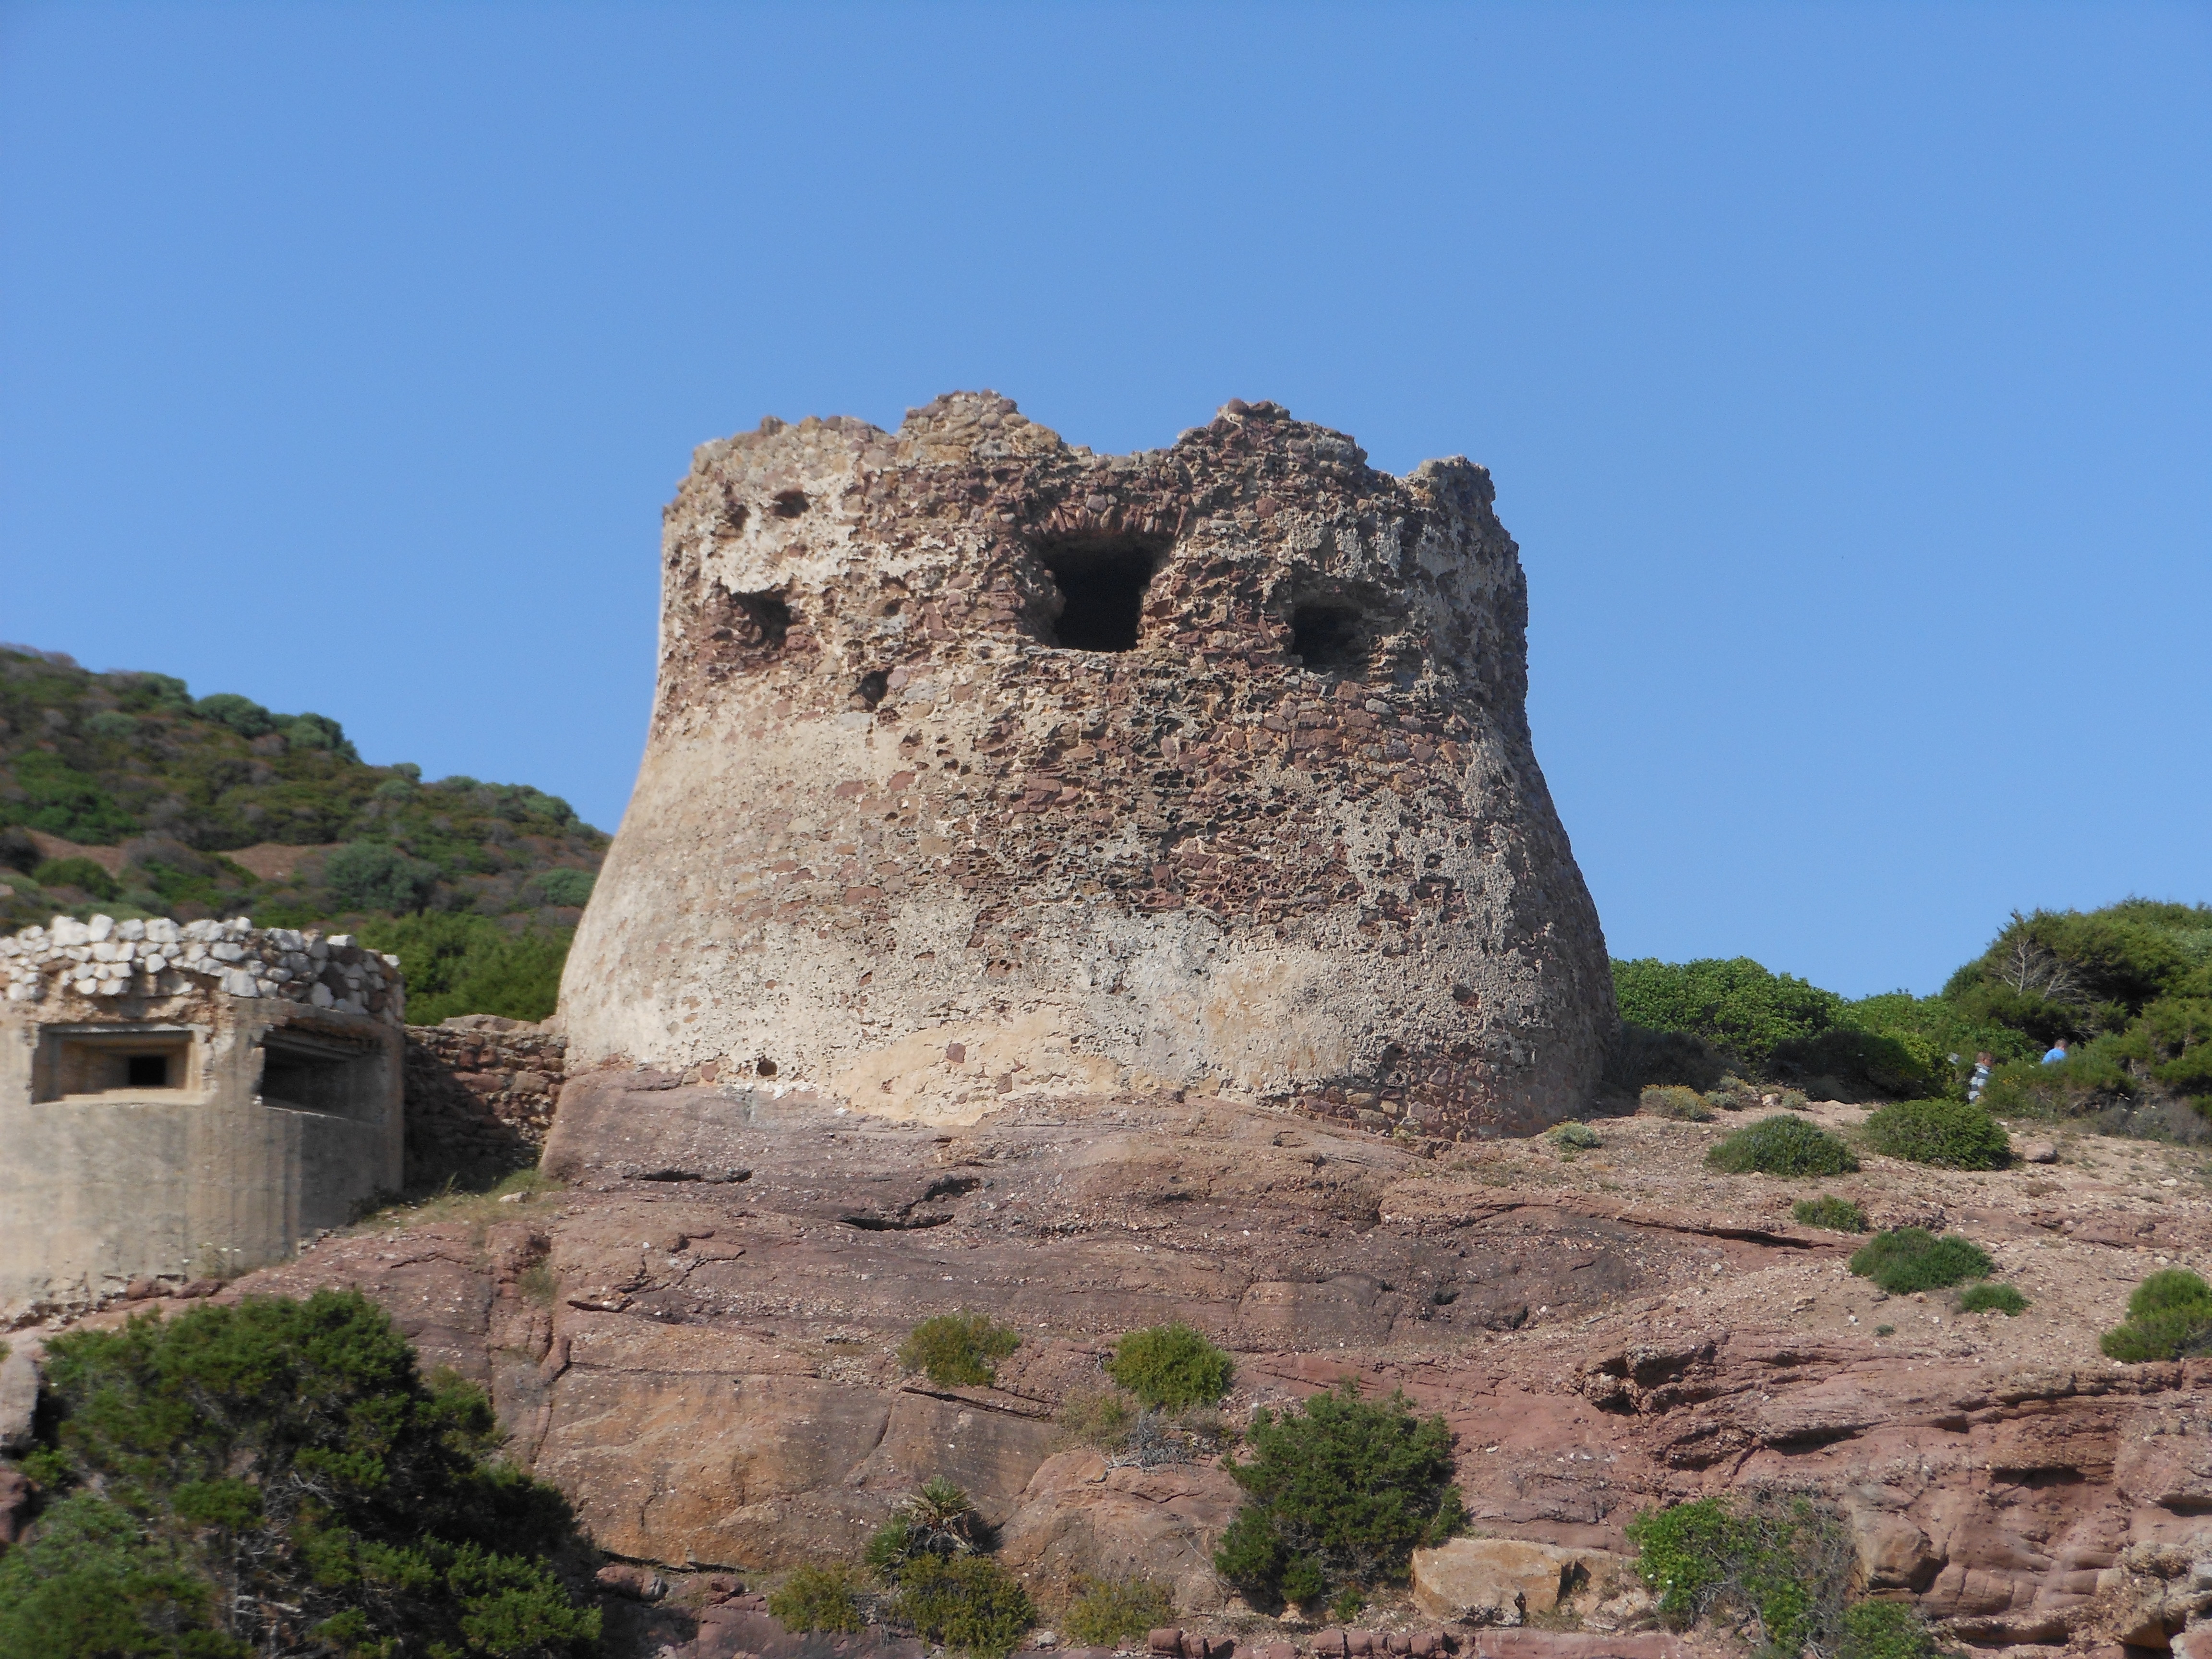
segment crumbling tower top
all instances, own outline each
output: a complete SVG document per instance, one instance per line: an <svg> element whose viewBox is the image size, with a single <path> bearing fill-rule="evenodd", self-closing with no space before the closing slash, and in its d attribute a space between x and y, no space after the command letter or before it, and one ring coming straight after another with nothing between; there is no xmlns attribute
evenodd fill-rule
<svg viewBox="0 0 2212 1659"><path fill-rule="evenodd" d="M1460 459L1427 462L1402 480L1373 470L1349 437L1238 401L1167 449L1106 457L1070 446L988 392L941 397L890 434L849 417L781 423L702 447L665 520L659 690L639 784L573 951L563 990L574 1062L611 1056L811 1083L872 1109L971 1116L1009 1091L1204 1085L1362 1120L1455 1134L1541 1126L1586 1101L1615 1017L1596 919L1530 750L1525 716L1525 582L1484 470Z"/></svg>

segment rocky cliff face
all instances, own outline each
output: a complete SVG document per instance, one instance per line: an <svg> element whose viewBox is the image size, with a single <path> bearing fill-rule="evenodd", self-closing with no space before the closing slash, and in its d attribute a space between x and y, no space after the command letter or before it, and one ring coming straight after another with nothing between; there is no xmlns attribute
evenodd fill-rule
<svg viewBox="0 0 2212 1659"><path fill-rule="evenodd" d="M569 958L562 1001L576 1066L622 1059L714 1078L793 1078L872 1112L972 1122L1012 1092L1182 1086L1451 1139L1538 1128L1588 1102L1615 1018L1603 939L1532 752L1525 716L1525 582L1483 470L1457 458L1386 476L1345 435L1241 402L1165 450L1110 458L1068 446L994 394L955 394L913 413L896 434L847 418L782 424L703 447L666 517L660 674L651 736L635 795Z"/></svg>
<svg viewBox="0 0 2212 1659"><path fill-rule="evenodd" d="M772 1567L851 1554L901 1493L940 1473L968 1486L1005 1531L1004 1557L1048 1595L1079 1573L1139 1571L1168 1581L1194 1614L1225 1605L1207 1557L1237 1493L1210 1460L1148 1468L1071 1442L1054 1419L1121 1330L1176 1317L1199 1325L1237 1356L1231 1414L1352 1378L1445 1415L1457 1433L1461 1486L1482 1533L1581 1553L1623 1551L1625 1522L1653 1504L1761 1484L1825 1494L1849 1514L1865 1586L1914 1600L1966 1640L1997 1647L2115 1635L2158 1645L2187 1615L2147 1562L2199 1558L2212 1495L2211 1364L2114 1366L2094 1346L2142 1273L2212 1255L2212 1209L2126 1143L2069 1142L2057 1169L1965 1176L1871 1159L1864 1174L1820 1185L1859 1199L1880 1224L1950 1224L1981 1242L2033 1304L2021 1318L1955 1316L1945 1299L1885 1298L1843 1268L1855 1239L1794 1225L1787 1208L1808 1184L1711 1176L1700 1160L1715 1127L1636 1119L1604 1124L1602 1149L1571 1157L1540 1140L1428 1160L1379 1139L1211 1098L1032 1099L956 1129L862 1115L799 1094L687 1086L666 1073L606 1072L570 1081L547 1153L562 1190L450 1219L335 1239L237 1290L355 1284L391 1305L425 1354L490 1384L522 1456L568 1492L602 1548L665 1566ZM942 1389L899 1370L892 1354L915 1319L964 1307L987 1310L1024 1334L993 1389Z"/></svg>

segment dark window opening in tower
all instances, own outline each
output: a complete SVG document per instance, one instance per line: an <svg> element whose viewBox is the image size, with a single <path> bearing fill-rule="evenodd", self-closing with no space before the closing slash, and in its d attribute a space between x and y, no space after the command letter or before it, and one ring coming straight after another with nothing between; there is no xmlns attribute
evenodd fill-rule
<svg viewBox="0 0 2212 1659"><path fill-rule="evenodd" d="M1372 640L1366 619L1356 608L1339 601L1310 601L1297 605L1293 611L1291 649L1309 670L1364 677L1369 669Z"/></svg>
<svg viewBox="0 0 2212 1659"><path fill-rule="evenodd" d="M1145 595L1166 550L1158 540L1139 536L1060 541L1040 547L1039 558L1051 572L1063 597L1064 605L1048 643L1066 649L1101 652L1125 652L1134 648L1139 641Z"/></svg>

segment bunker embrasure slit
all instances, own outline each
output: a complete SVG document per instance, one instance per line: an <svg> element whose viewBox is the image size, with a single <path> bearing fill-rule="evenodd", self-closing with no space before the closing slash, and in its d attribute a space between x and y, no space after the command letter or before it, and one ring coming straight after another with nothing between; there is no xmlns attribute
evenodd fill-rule
<svg viewBox="0 0 2212 1659"><path fill-rule="evenodd" d="M56 1102L71 1097L186 1089L191 1085L192 1036L188 1033L144 1030L91 1030L80 1027L44 1027L33 1060L32 1099L34 1103Z"/></svg>
<svg viewBox="0 0 2212 1659"><path fill-rule="evenodd" d="M260 1092L265 1103L342 1116L360 1116L381 1085L378 1054L374 1051L294 1030L270 1031L263 1040L264 1054Z"/></svg>
<svg viewBox="0 0 2212 1659"><path fill-rule="evenodd" d="M1145 594L1166 550L1158 538L1127 536L1060 540L1040 546L1037 556L1052 574L1061 592L1064 605L1048 643L1066 649L1114 653L1131 651L1138 644Z"/></svg>

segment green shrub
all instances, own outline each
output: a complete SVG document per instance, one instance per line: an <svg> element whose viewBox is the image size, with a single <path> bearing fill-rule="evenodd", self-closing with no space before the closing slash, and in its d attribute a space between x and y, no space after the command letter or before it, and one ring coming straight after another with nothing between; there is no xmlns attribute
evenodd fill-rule
<svg viewBox="0 0 2212 1659"><path fill-rule="evenodd" d="M1164 1586L1147 1579L1079 1580L1075 1597L1060 1620L1062 1633L1081 1645L1113 1649L1124 1638L1141 1638L1152 1629L1170 1625L1176 1614L1173 1600Z"/></svg>
<svg viewBox="0 0 2212 1659"><path fill-rule="evenodd" d="M26 1626L40 1631L64 1583L100 1618L189 1622L198 1605L191 1582L219 1588L231 1635L252 1650L292 1651L302 1631L341 1651L550 1656L587 1653L597 1643L599 1614L571 1601L553 1559L584 1550L561 1495L495 1457L505 1437L483 1392L451 1375L426 1383L405 1340L382 1310L356 1292L322 1291L303 1301L269 1297L131 1321L120 1330L65 1332L48 1343L35 1467L48 1490L74 1485L102 1504L53 1504L0 1565L0 1653L228 1655L231 1647L186 1639L132 1647L118 1638L121 1621L75 1648L14 1639Z"/></svg>
<svg viewBox="0 0 2212 1659"><path fill-rule="evenodd" d="M926 1318L914 1328L898 1352L898 1361L906 1370L921 1371L939 1386L989 1386L995 1381L995 1361L1016 1352L1021 1340L1017 1332L981 1314L965 1311Z"/></svg>
<svg viewBox="0 0 2212 1659"><path fill-rule="evenodd" d="M2002 1284L1983 1283L1972 1285L1963 1292L1960 1299L1960 1311L1969 1314L1993 1310L2000 1311L2008 1317L2016 1316L2028 1306L2027 1299L2013 1285Z"/></svg>
<svg viewBox="0 0 2212 1659"><path fill-rule="evenodd" d="M227 726L240 736L249 739L264 735L275 729L275 719L266 708L238 694L210 694L198 700L195 709L199 714Z"/></svg>
<svg viewBox="0 0 2212 1659"><path fill-rule="evenodd" d="M1765 1088L1730 1073L1723 1077L1705 1097L1706 1103L1718 1110L1737 1111L1755 1109L1765 1104L1771 1095L1788 1106L1794 1100L1793 1109L1804 1104L1803 1096L1793 1091L1778 1091Z"/></svg>
<svg viewBox="0 0 2212 1659"><path fill-rule="evenodd" d="M438 867L387 844L354 841L335 849L322 860L321 878L335 905L343 911L410 913L422 909L438 878Z"/></svg>
<svg viewBox="0 0 2212 1659"><path fill-rule="evenodd" d="M1649 958L1612 963L1621 1018L1642 1028L1695 1036L1756 1066L1764 1066L1778 1042L1814 1036L1840 1020L1844 999L1787 975L1775 975L1748 957L1668 963Z"/></svg>
<svg viewBox="0 0 2212 1659"><path fill-rule="evenodd" d="M138 823L117 803L98 777L73 766L58 754L38 749L17 750L7 757L16 787L15 798L0 803L0 811L15 823L87 845L109 845L119 841L138 829Z"/></svg>
<svg viewBox="0 0 2212 1659"><path fill-rule="evenodd" d="M1865 1600L1852 1604L1844 1613L1842 1635L1834 1650L1834 1659L1938 1659L1942 1651L1915 1608L1907 1602Z"/></svg>
<svg viewBox="0 0 2212 1659"><path fill-rule="evenodd" d="M902 1573L893 1614L927 1639L981 1659L1004 1659L1036 1623L1036 1608L1020 1582L990 1557L976 1554L947 1559L926 1555L911 1561Z"/></svg>
<svg viewBox="0 0 2212 1659"><path fill-rule="evenodd" d="M1310 1607L1322 1601L1328 1592L1328 1579L1321 1566L1310 1557L1293 1557L1283 1569L1279 1583L1279 1590L1285 1602L1303 1607Z"/></svg>
<svg viewBox="0 0 2212 1659"><path fill-rule="evenodd" d="M1808 1037L1785 1040L1775 1045L1769 1062L1778 1074L1809 1079L1826 1076L1861 1091L1878 1096L1925 1095L1950 1084L1949 1067L1923 1039L1879 1034L1845 1022Z"/></svg>
<svg viewBox="0 0 2212 1659"><path fill-rule="evenodd" d="M871 1537L863 1557L868 1567L888 1582L897 1582L909 1563L924 1556L942 1558L972 1553L988 1547L992 1540L990 1529L963 1489L944 1477L933 1478L896 1505L888 1521Z"/></svg>
<svg viewBox="0 0 2212 1659"><path fill-rule="evenodd" d="M1858 1162L1841 1139L1798 1116L1780 1115L1761 1120L1728 1135L1707 1153L1707 1166L1725 1173L1740 1174L1752 1172L1788 1176L1826 1176L1857 1170Z"/></svg>
<svg viewBox="0 0 2212 1659"><path fill-rule="evenodd" d="M866 1626L860 1581L851 1567L836 1565L800 1567L794 1570L781 1587L769 1595L768 1611L790 1631L801 1633L821 1632L848 1635L859 1633Z"/></svg>
<svg viewBox="0 0 2212 1659"><path fill-rule="evenodd" d="M1215 1404L1227 1393L1235 1371L1231 1358L1194 1328L1182 1323L1172 1323L1127 1333L1119 1340L1113 1357L1104 1366L1107 1375L1147 1407L1176 1410L1190 1406Z"/></svg>
<svg viewBox="0 0 2212 1659"><path fill-rule="evenodd" d="M1687 1032L1655 1030L1632 1024L1623 1024L1607 1053L1605 1082L1609 1093L1634 1094L1652 1085L1683 1085L1699 1091L1713 1086L1726 1072L1728 1060L1703 1039Z"/></svg>
<svg viewBox="0 0 2212 1659"><path fill-rule="evenodd" d="M1930 1098L1895 1102L1870 1114L1864 1127L1869 1145L1885 1155L1929 1165L1965 1170L1997 1169L2010 1163L2011 1152L2008 1133L1982 1106L1959 1101Z"/></svg>
<svg viewBox="0 0 2212 1659"><path fill-rule="evenodd" d="M1567 1122L1559 1126L1552 1133L1552 1139L1559 1147L1567 1150L1589 1150L1599 1147L1602 1143L1595 1131L1580 1122Z"/></svg>
<svg viewBox="0 0 2212 1659"><path fill-rule="evenodd" d="M251 1645L217 1631L213 1615L215 1586L200 1571L186 1543L148 1526L121 1507L88 1493L75 1493L48 1507L30 1539L0 1557L0 1653L56 1659L100 1659L107 1655L165 1659L250 1659Z"/></svg>
<svg viewBox="0 0 2212 1659"><path fill-rule="evenodd" d="M1762 1659L1798 1659L1806 1648L1831 1651L1846 1623L1849 1586L1855 1560L1848 1531L1831 1506L1799 1497L1756 1492L1741 1498L1709 1498L1641 1515L1629 1523L1626 1535L1639 1551L1636 1569L1656 1597L1661 1620L1677 1629L1724 1610L1755 1619Z"/></svg>
<svg viewBox="0 0 2212 1659"><path fill-rule="evenodd" d="M400 957L407 991L407 1018L410 1024L428 1025L460 1014L489 1014L529 1021L544 1020L557 1006L559 981L574 932L570 928L517 933L487 917L427 912L419 915L363 922L357 935L363 945Z"/></svg>
<svg viewBox="0 0 2212 1659"><path fill-rule="evenodd" d="M2066 1061L2046 1065L2032 1059L2008 1062L1996 1066L1983 1092L1980 1103L1990 1111L2008 1116L2063 1119L2083 1116L2136 1096L2141 1083L2130 1072L2116 1042L2106 1037L2075 1051Z"/></svg>
<svg viewBox="0 0 2212 1659"><path fill-rule="evenodd" d="M1244 1437L1249 1456L1225 1467L1248 1496L1220 1540L1213 1561L1218 1573L1249 1595L1288 1598L1291 1589L1320 1588L1297 1600L1309 1602L1334 1586L1367 1587L1404 1581L1414 1547L1435 1546L1463 1528L1466 1515L1452 1477L1451 1434L1441 1416L1416 1419L1400 1393L1377 1402L1360 1401L1355 1383L1348 1378L1338 1391L1314 1395L1294 1411L1255 1413Z"/></svg>
<svg viewBox="0 0 2212 1659"><path fill-rule="evenodd" d="M1126 1444L1138 1411L1129 1396L1116 1388L1104 1388L1068 1395L1062 1403L1057 1417L1062 1440L1071 1444L1089 1446L1109 1453L1118 1451Z"/></svg>
<svg viewBox="0 0 2212 1659"><path fill-rule="evenodd" d="M1654 1085L1643 1088L1638 1101L1638 1109L1673 1121L1706 1121L1713 1115L1707 1097L1700 1095L1696 1090L1683 1085Z"/></svg>
<svg viewBox="0 0 2212 1659"><path fill-rule="evenodd" d="M1863 1209L1856 1202L1830 1194L1818 1198L1797 1201L1792 1208L1793 1218L1802 1224L1838 1232L1858 1234L1866 1232L1869 1224Z"/></svg>
<svg viewBox="0 0 2212 1659"><path fill-rule="evenodd" d="M1879 1287L1893 1294L1906 1294L1941 1288L1988 1276L1994 1267L1990 1257L1978 1246L1958 1234L1933 1235L1923 1229L1909 1227L1881 1232L1853 1255L1848 1265L1851 1273L1871 1279Z"/></svg>
<svg viewBox="0 0 2212 1659"><path fill-rule="evenodd" d="M31 872L32 878L43 887L75 887L97 901L113 901L122 890L118 882L102 866L91 858L79 855L61 859L42 860Z"/></svg>
<svg viewBox="0 0 2212 1659"><path fill-rule="evenodd" d="M2212 1341L2212 1289L2201 1276L2184 1269L2166 1269L2150 1274L2139 1284L2129 1300L2127 1321L2102 1334L2100 1347L2108 1358L2127 1363L2170 1359L2203 1351Z"/></svg>
<svg viewBox="0 0 2212 1659"><path fill-rule="evenodd" d="M544 903L553 906L580 908L586 903L595 885L596 877L591 871L563 866L540 872L533 879L533 884Z"/></svg>
<svg viewBox="0 0 2212 1659"><path fill-rule="evenodd" d="M2147 1005L2134 1024L2116 1046L2124 1056L2145 1065L2154 1081L2173 1092L2202 1097L2212 1096L2212 997L2162 997Z"/></svg>

